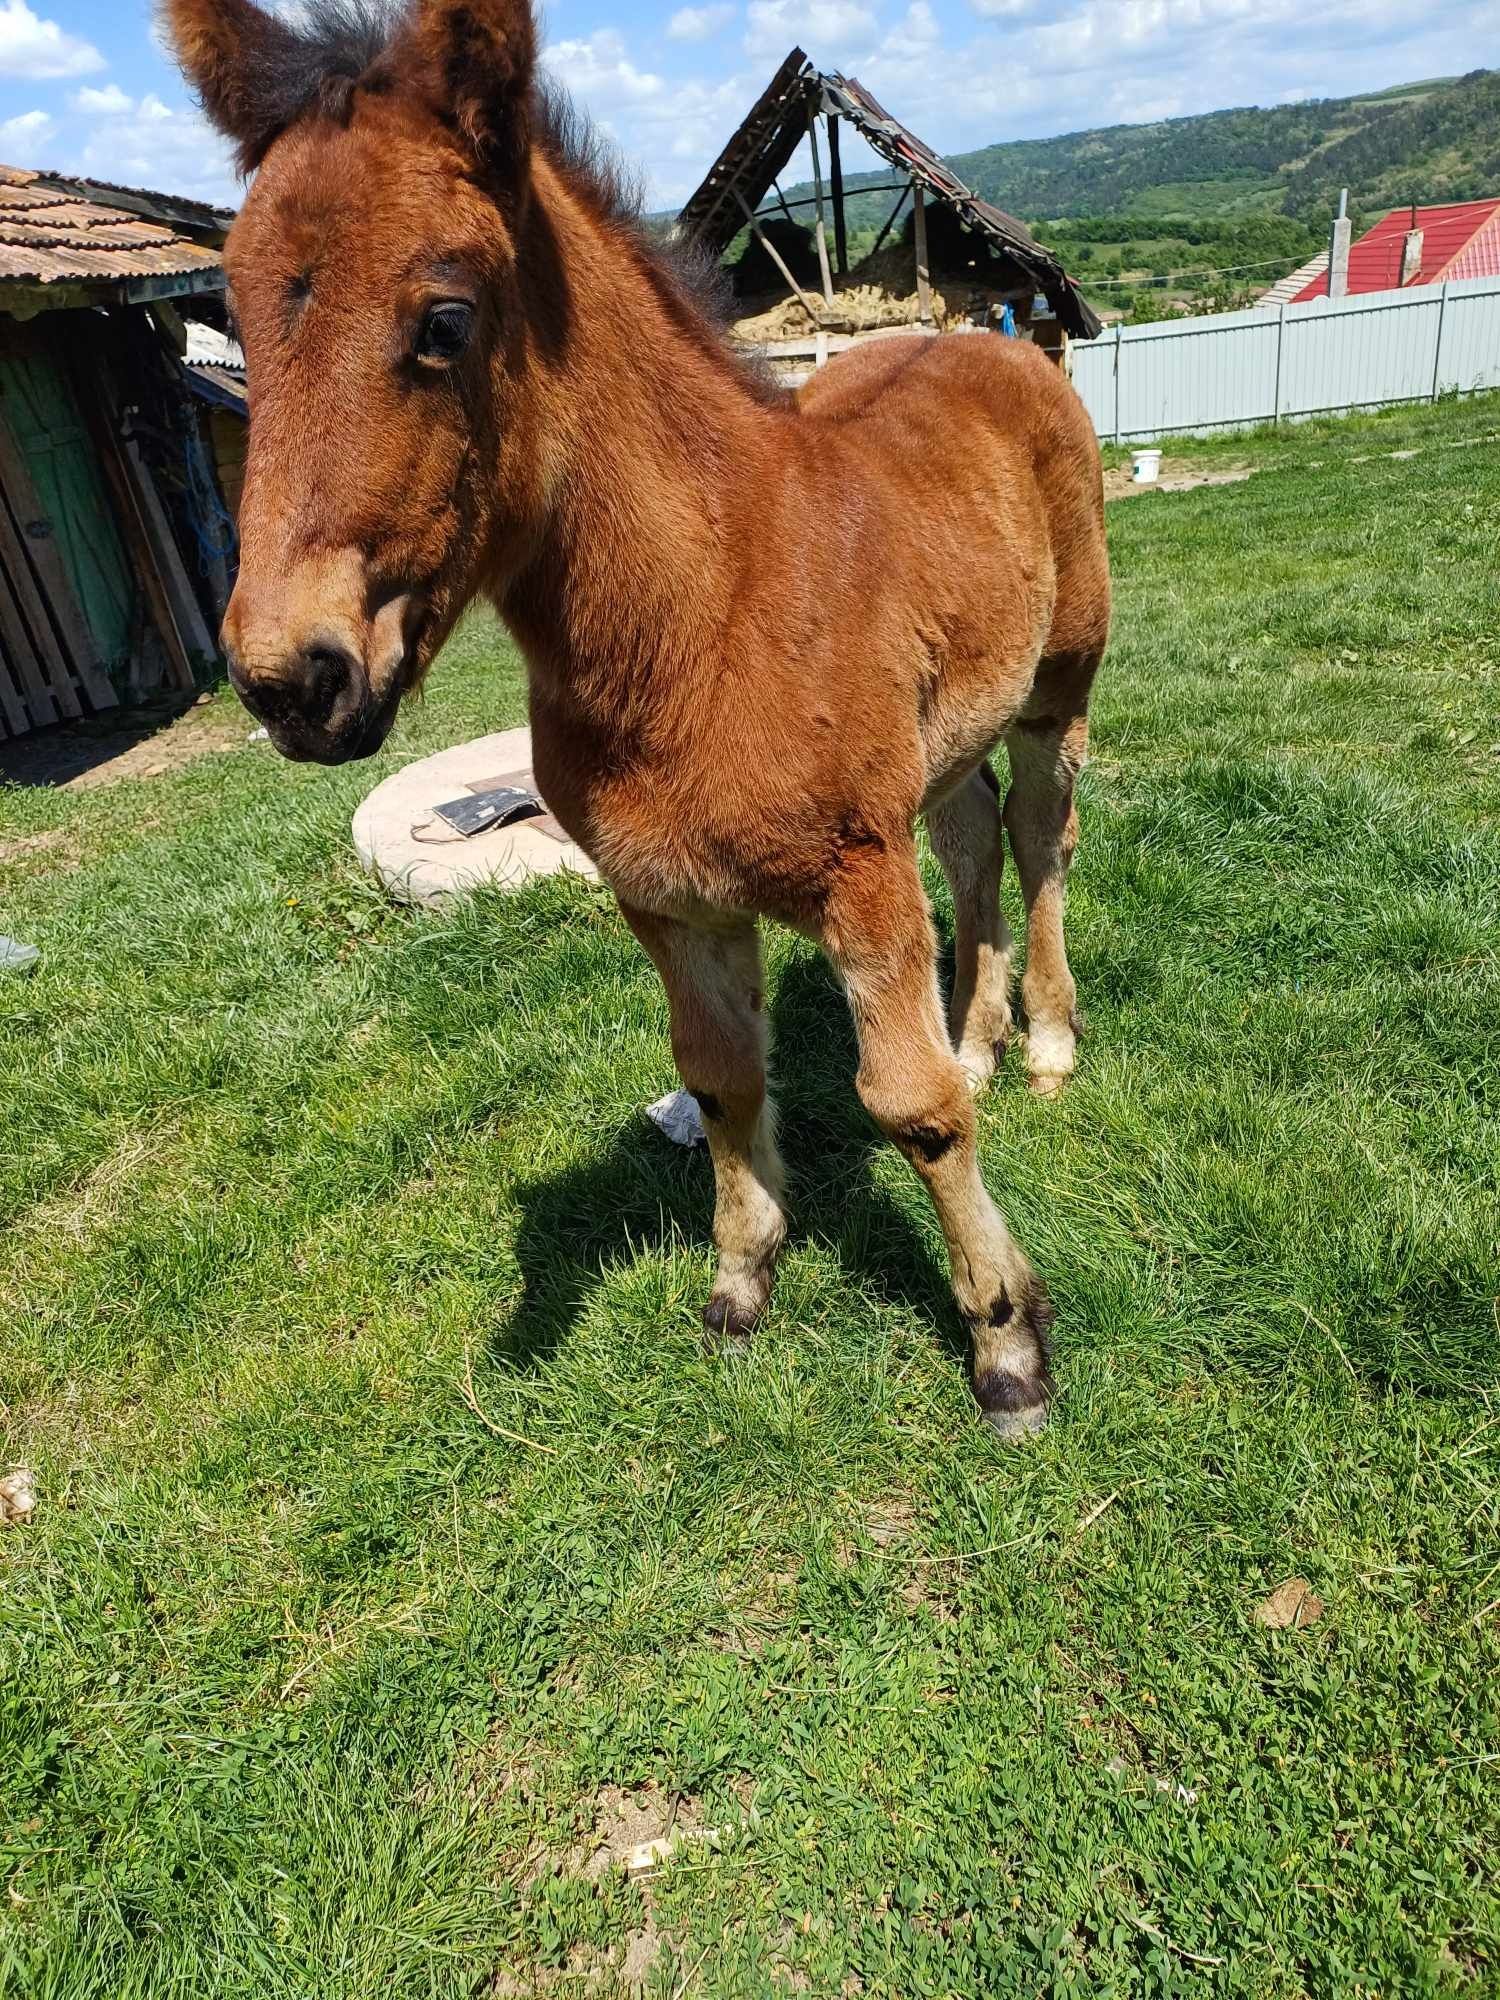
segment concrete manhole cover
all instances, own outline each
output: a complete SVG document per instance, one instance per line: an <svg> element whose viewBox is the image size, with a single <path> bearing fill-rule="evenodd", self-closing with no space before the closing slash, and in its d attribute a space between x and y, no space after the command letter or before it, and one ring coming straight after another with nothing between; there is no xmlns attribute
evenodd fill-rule
<svg viewBox="0 0 1500 2000"><path fill-rule="evenodd" d="M437 816L437 808L502 786L534 791L529 730L521 728L480 738L403 767L375 788L354 813L353 841L363 864L398 901L424 906L441 905L486 883L516 889L534 877L567 870L597 881L595 865L549 816L521 820L464 837Z"/></svg>

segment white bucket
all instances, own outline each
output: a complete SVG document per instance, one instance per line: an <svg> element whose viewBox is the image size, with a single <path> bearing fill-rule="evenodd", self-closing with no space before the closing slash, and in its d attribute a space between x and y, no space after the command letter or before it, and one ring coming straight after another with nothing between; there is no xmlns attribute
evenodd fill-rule
<svg viewBox="0 0 1500 2000"><path fill-rule="evenodd" d="M1155 483L1159 476L1162 453L1159 448L1136 449L1132 458L1132 483L1141 484Z"/></svg>

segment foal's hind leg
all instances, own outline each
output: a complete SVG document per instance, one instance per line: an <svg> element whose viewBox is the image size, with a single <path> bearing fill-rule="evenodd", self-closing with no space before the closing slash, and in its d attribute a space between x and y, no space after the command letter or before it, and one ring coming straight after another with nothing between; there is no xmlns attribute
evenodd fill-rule
<svg viewBox="0 0 1500 2000"><path fill-rule="evenodd" d="M718 1258L714 1287L702 1317L712 1335L745 1338L766 1304L786 1226L782 1204L783 1170L776 1144L766 1076L767 1041L759 937L753 922L736 922L721 928L703 929L626 908L624 914L660 972L669 999L674 1057L683 1082L700 1105L714 1167L716 1186L714 1237Z"/></svg>
<svg viewBox="0 0 1500 2000"><path fill-rule="evenodd" d="M982 1090L1003 1057L1012 1028L1009 994L1011 937L1000 904L1003 844L997 782L986 764L926 815L929 836L949 884L954 908L954 981L949 1013L952 1041L972 1090Z"/></svg>
<svg viewBox="0 0 1500 2000"><path fill-rule="evenodd" d="M1063 921L1066 876L1077 844L1078 822L1074 799L1075 782L1086 753L1088 728L1086 710L1069 715L1019 720L1005 735L1013 777L1003 816L1018 867L1027 914L1027 952L1021 990L1028 1021L1028 1066L1033 1090L1042 1095L1056 1094L1073 1072L1078 1028L1075 985L1067 960Z"/></svg>
<svg viewBox="0 0 1500 2000"><path fill-rule="evenodd" d="M896 1143L928 1187L948 1245L955 1296L973 1336L973 1390L989 1422L1006 1438L1042 1428L1051 1391L1046 1338L1052 1315L1043 1284L1009 1231L981 1178L976 1147L976 1111L966 1077L944 1032L932 928L912 848L871 849L845 867L829 898L821 940L844 980L860 1042L859 1096L882 1130Z"/></svg>

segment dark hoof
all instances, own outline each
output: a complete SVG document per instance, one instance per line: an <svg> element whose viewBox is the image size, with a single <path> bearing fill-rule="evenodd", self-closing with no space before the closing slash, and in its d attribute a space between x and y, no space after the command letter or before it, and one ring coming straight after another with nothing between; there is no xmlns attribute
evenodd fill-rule
<svg viewBox="0 0 1500 2000"><path fill-rule="evenodd" d="M995 1370L976 1377L973 1384L974 1393L985 1420L998 1435L1008 1441L1019 1440L1045 1429L1054 1388L1050 1377L1044 1373L1026 1377L1008 1370Z"/></svg>
<svg viewBox="0 0 1500 2000"><path fill-rule="evenodd" d="M1082 1040L1086 1034L1086 1021L1082 1013L1075 1007L1070 1014L1070 1027L1072 1032L1077 1040Z"/></svg>
<svg viewBox="0 0 1500 2000"><path fill-rule="evenodd" d="M1048 1406L1045 1401L1022 1410L1012 1411L998 1409L982 1411L984 1421L1000 1439L1007 1443L1018 1443L1044 1430L1049 1420Z"/></svg>
<svg viewBox="0 0 1500 2000"><path fill-rule="evenodd" d="M992 1302L987 1325L1013 1339L1029 1336L1034 1358L1029 1367L977 1367L971 1384L983 1416L997 1435L1012 1442L1045 1429L1055 1387L1050 1371L1051 1350L1050 1335L1056 1316L1043 1283L1036 1277L1025 1297L1013 1300L1004 1291ZM976 1340L983 1340L983 1327L975 1326Z"/></svg>
<svg viewBox="0 0 1500 2000"><path fill-rule="evenodd" d="M714 1295L703 1310L702 1319L705 1332L705 1349L710 1355L743 1353L748 1347L756 1318L745 1312L727 1296Z"/></svg>
<svg viewBox="0 0 1500 2000"><path fill-rule="evenodd" d="M1009 1035L996 1039L991 1046L995 1063L997 1070L1003 1065L1009 1049Z"/></svg>

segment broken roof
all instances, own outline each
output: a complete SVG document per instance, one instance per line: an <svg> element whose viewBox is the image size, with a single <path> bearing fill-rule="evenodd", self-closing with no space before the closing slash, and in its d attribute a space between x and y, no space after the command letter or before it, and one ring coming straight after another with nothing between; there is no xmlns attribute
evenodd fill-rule
<svg viewBox="0 0 1500 2000"><path fill-rule="evenodd" d="M45 304L49 287L99 298L135 300L189 290L222 290L224 280L218 248L231 216L200 203L185 202L139 190L116 189L31 170L0 165L0 308L16 288Z"/></svg>
<svg viewBox="0 0 1500 2000"><path fill-rule="evenodd" d="M807 134L809 115L821 111L844 118L883 157L936 198L950 205L967 225L987 236L1035 282L1071 335L1092 339L1101 323L1053 253L1038 243L1024 224L975 195L929 147L895 120L856 79L818 71L799 47L788 56L680 214L678 226L720 257L746 222L741 202L756 210Z"/></svg>

